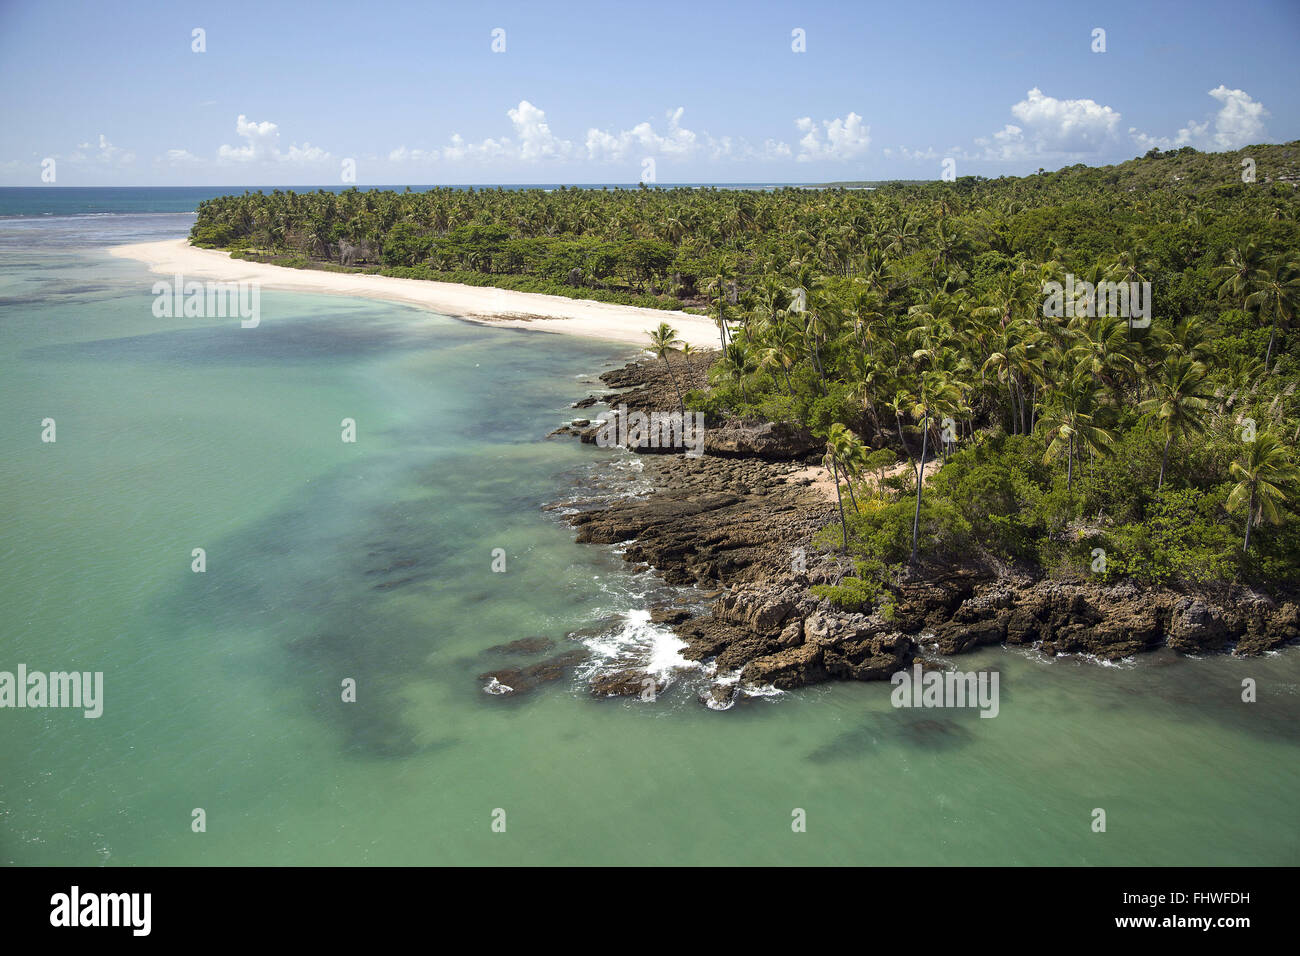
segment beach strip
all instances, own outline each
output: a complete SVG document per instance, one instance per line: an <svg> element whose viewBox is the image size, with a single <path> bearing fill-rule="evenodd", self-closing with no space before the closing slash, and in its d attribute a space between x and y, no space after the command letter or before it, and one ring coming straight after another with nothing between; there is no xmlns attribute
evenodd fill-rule
<svg viewBox="0 0 1300 956"><path fill-rule="evenodd" d="M717 347L718 330L711 318L682 312L652 309L543 294L415 279L292 268L234 259L225 251L193 247L186 238L111 246L110 255L144 263L153 272L168 276L183 275L185 279L259 283L262 288L301 292L333 294L399 302L475 323L570 335L643 347L648 344L647 331L666 321L676 331L680 340L696 347Z"/></svg>

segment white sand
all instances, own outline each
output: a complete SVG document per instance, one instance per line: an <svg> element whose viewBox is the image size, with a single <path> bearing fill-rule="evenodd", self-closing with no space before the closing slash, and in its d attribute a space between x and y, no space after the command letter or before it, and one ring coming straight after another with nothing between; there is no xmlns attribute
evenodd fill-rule
<svg viewBox="0 0 1300 956"><path fill-rule="evenodd" d="M792 484L800 484L808 486L828 500L833 502L837 500L836 490L830 469L822 465L812 465L787 475L786 482ZM914 474L915 466L905 461L886 468L884 472L886 480L898 476L906 471ZM860 486L873 493L878 492L881 488L878 473L874 469L870 476L864 476L864 480ZM923 482L928 483L942 463L939 458L928 458L924 468Z"/></svg>
<svg viewBox="0 0 1300 956"><path fill-rule="evenodd" d="M263 288L391 300L425 308L437 313L483 324L544 331L641 346L648 344L647 330L665 321L676 330L679 339L696 347L717 347L719 330L710 318L676 311L657 310L549 295L412 279L297 269L233 259L226 252L190 246L186 238L115 246L108 250L114 256L144 262L152 272L189 279L230 282L255 281Z"/></svg>

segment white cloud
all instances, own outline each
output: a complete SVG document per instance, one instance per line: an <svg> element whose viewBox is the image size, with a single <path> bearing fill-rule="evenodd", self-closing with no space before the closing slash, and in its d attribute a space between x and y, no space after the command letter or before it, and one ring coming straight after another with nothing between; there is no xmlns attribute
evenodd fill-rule
<svg viewBox="0 0 1300 956"><path fill-rule="evenodd" d="M884 148L883 153L886 158L892 158L896 156L909 161L932 160L938 159L940 155L933 147L928 147L924 150L914 149L901 145L896 148Z"/></svg>
<svg viewBox="0 0 1300 956"><path fill-rule="evenodd" d="M190 167L200 165L205 161L185 149L178 148L168 149L163 157L159 157L159 161L167 165L178 167Z"/></svg>
<svg viewBox="0 0 1300 956"><path fill-rule="evenodd" d="M789 159L792 155L792 151L790 146L784 142L768 139L764 141L763 155L765 159Z"/></svg>
<svg viewBox="0 0 1300 956"><path fill-rule="evenodd" d="M1059 99L1044 95L1039 88L1029 90L1025 99L1012 106L1011 112L1023 124L1023 128L1009 125L993 136L995 144L1021 140L1026 130L1037 151L1079 153L1096 152L1114 137L1121 117L1120 113L1091 99Z"/></svg>
<svg viewBox="0 0 1300 956"><path fill-rule="evenodd" d="M409 148L404 145L390 151L387 158L390 162L420 164L444 160L449 162L509 160L523 162L536 162L569 158L576 154L574 144L553 134L544 111L526 100L521 100L517 107L509 109L506 114L512 125L513 137L488 138L475 142L466 140L460 133L454 133L446 146L431 149Z"/></svg>
<svg viewBox="0 0 1300 956"><path fill-rule="evenodd" d="M840 161L854 158L866 152L870 143L870 127L863 124L862 117L854 112L849 112L846 117L822 121L819 127L809 116L794 120L796 127L803 135L800 140L797 161L804 162L829 160Z"/></svg>
<svg viewBox="0 0 1300 956"><path fill-rule="evenodd" d="M519 141L519 159L526 161L567 157L572 151L572 144L553 135L546 120L544 111L523 99L517 108L508 111L508 115L514 127L515 133Z"/></svg>
<svg viewBox="0 0 1300 956"><path fill-rule="evenodd" d="M404 145L389 152L388 157L389 161L400 163L410 162L417 163L431 162L438 159L439 151L435 150L409 149Z"/></svg>
<svg viewBox="0 0 1300 956"><path fill-rule="evenodd" d="M977 137L974 141L979 150L969 152L955 147L951 152L955 157L972 160L1015 161L1048 154L1080 156L1099 153L1114 142L1121 117L1119 112L1088 98L1060 99L1047 95L1036 87L1027 92L1026 98L1012 105L1010 110L1018 123L1008 123L987 137Z"/></svg>
<svg viewBox="0 0 1300 956"><path fill-rule="evenodd" d="M1031 145L1026 142L1023 129L1013 124L1006 124L1003 129L996 132L990 137L976 138L975 143L983 149L983 154L966 154L963 158L975 158L994 159L1006 161L1024 158L1032 153Z"/></svg>
<svg viewBox="0 0 1300 956"><path fill-rule="evenodd" d="M305 142L300 146L292 143L287 151L281 151L278 145L280 136L277 124L269 121L254 122L241 113L236 120L236 134L245 141L241 146L223 145L218 149L218 163L282 162L297 165L307 165L321 163L332 159L328 151Z"/></svg>
<svg viewBox="0 0 1300 956"><path fill-rule="evenodd" d="M667 130L662 134L655 131L651 123L643 121L630 129L614 133L593 128L588 130L585 142L588 159L621 161L629 156L665 156L682 157L694 153L700 145L700 139L695 132L680 125L685 107L666 112ZM732 150L730 141L714 141L706 135L705 140L724 155Z"/></svg>
<svg viewBox="0 0 1300 956"><path fill-rule="evenodd" d="M491 138L486 139L478 143L467 142L460 134L452 134L450 145L442 149L442 156L452 162L466 159L488 161L510 157L513 151L509 139L504 139L499 141Z"/></svg>
<svg viewBox="0 0 1300 956"><path fill-rule="evenodd" d="M88 142L77 144L77 150L69 157L70 161L79 163L86 162L95 162L107 165L123 166L132 163L136 157L133 152L113 145L101 132L95 145Z"/></svg>
<svg viewBox="0 0 1300 956"><path fill-rule="evenodd" d="M1263 104L1255 101L1243 90L1228 90L1224 84L1208 93L1221 102L1222 106L1215 118L1214 143L1222 149L1235 149L1257 141L1264 131L1264 118L1269 115Z"/></svg>
<svg viewBox="0 0 1300 956"><path fill-rule="evenodd" d="M683 125L684 106L665 112L665 123L657 129L649 120L619 131L589 127L582 143L576 143L558 136L552 131L544 110L524 100L506 112L512 127L512 135L469 141L458 133L452 135L448 145L428 150L399 147L387 153L388 160L395 163L494 161L529 163L561 161L626 162L653 156L674 159L697 157L713 160L750 159L789 159L792 154L787 144L768 139L759 149L742 139L725 136L715 138L706 132L693 130Z"/></svg>
<svg viewBox="0 0 1300 956"><path fill-rule="evenodd" d="M245 140L244 145L237 147L222 144L218 151L218 158L223 161L236 162L249 162L270 159L276 151L279 136L278 127L275 123L265 121L258 123L249 121L243 113L237 117L236 128L237 135Z"/></svg>
<svg viewBox="0 0 1300 956"><path fill-rule="evenodd" d="M1210 119L1199 123L1193 119L1172 138L1149 135L1131 127L1129 132L1133 140L1141 149L1160 148L1167 149L1189 145L1204 150L1234 150L1262 140L1264 133L1264 118L1270 115L1267 109L1243 90L1230 90L1223 84L1207 93L1222 105L1213 118L1213 132Z"/></svg>
<svg viewBox="0 0 1300 956"><path fill-rule="evenodd" d="M291 145L287 153L282 154L276 158L286 162L300 164L320 163L331 159L331 154L322 148L313 146L305 141L303 146Z"/></svg>

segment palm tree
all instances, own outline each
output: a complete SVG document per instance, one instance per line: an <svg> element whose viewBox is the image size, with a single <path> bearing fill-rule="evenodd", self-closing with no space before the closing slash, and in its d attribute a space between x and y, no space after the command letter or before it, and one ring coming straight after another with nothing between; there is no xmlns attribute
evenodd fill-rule
<svg viewBox="0 0 1300 956"><path fill-rule="evenodd" d="M1280 505L1289 499L1283 486L1296 482L1296 469L1290 460L1287 446L1270 432L1260 432L1246 447L1242 462L1232 462L1230 474L1239 481L1230 491L1226 504L1229 512L1241 510L1244 504L1246 513L1243 552L1248 552L1252 526L1267 521L1273 525L1281 522Z"/></svg>
<svg viewBox="0 0 1300 956"><path fill-rule="evenodd" d="M771 330L767 344L760 352L760 363L762 367L779 367L784 376L789 394L794 396L794 389L790 373L798 361L800 334L792 322L780 321Z"/></svg>
<svg viewBox="0 0 1300 956"><path fill-rule="evenodd" d="M1259 248L1255 242L1250 242L1245 245L1229 249L1226 255L1224 264L1216 268L1213 273L1214 281L1219 283L1219 298L1234 298L1241 302L1254 290L1258 282L1261 262Z"/></svg>
<svg viewBox="0 0 1300 956"><path fill-rule="evenodd" d="M857 465L861 460L864 446L856 434L841 423L835 422L829 431L828 444L845 476L845 481L856 513L860 512L853 489L852 480L858 470Z"/></svg>
<svg viewBox="0 0 1300 956"><path fill-rule="evenodd" d="M828 438L822 465L830 465L835 485L842 530L843 551L847 553L849 546L847 531L847 524L843 506L834 440Z"/></svg>
<svg viewBox="0 0 1300 956"><path fill-rule="evenodd" d="M1206 371L1204 366L1185 355L1171 354L1163 364L1160 375L1155 384L1156 396L1141 403L1138 407L1142 413L1155 412L1160 422L1165 439L1162 454L1157 491L1162 489L1170 446L1176 435L1203 431L1205 427L1205 419L1211 397L1205 378Z"/></svg>
<svg viewBox="0 0 1300 956"><path fill-rule="evenodd" d="M882 403L882 407L893 415L895 422L900 443L914 473L916 467L914 458L905 440L902 421L903 414L912 407L913 403L912 397L905 390L900 388L895 393L892 399L887 399Z"/></svg>
<svg viewBox="0 0 1300 956"><path fill-rule="evenodd" d="M715 310L714 320L719 329L721 347L725 349L729 339L728 313L730 280L725 271L720 271L710 281L708 287L712 297L710 304L711 308Z"/></svg>
<svg viewBox="0 0 1300 956"><path fill-rule="evenodd" d="M751 368L750 352L744 340L733 340L727 347L718 364L720 371L729 377L739 386L743 402L749 401L745 386L746 376Z"/></svg>
<svg viewBox="0 0 1300 956"><path fill-rule="evenodd" d="M1300 300L1300 264L1286 261L1284 256L1277 256L1258 271L1254 291L1245 298L1245 307L1257 309L1262 319L1266 311L1272 314L1271 330L1265 360L1265 368L1269 366L1280 319L1284 329L1294 316L1296 307Z"/></svg>
<svg viewBox="0 0 1300 956"><path fill-rule="evenodd" d="M1072 492L1072 467L1076 446L1093 454L1106 454L1113 443L1115 433L1097 424L1095 417L1098 387L1090 377L1075 374L1058 387L1059 403L1044 411L1038 423L1045 429L1048 444L1044 457L1045 463L1060 457L1067 456L1067 489Z"/></svg>
<svg viewBox="0 0 1300 956"><path fill-rule="evenodd" d="M650 338L650 347L646 350L663 359L679 402L679 409L684 415L684 405L679 387L668 357L668 353L675 350L680 346L676 331L665 322L661 322L655 330L646 330Z"/></svg>
<svg viewBox="0 0 1300 956"><path fill-rule="evenodd" d="M919 529L919 514L921 506L929 431L932 418L954 409L960 401L960 391L944 371L932 371L921 374L917 397L911 409L913 416L922 418L922 445L920 461L916 469L917 493L913 524L911 562L915 563L918 553Z"/></svg>

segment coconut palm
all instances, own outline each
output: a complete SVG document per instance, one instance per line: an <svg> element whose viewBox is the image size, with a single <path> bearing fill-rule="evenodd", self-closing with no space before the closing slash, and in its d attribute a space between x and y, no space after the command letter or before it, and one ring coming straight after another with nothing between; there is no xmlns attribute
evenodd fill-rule
<svg viewBox="0 0 1300 956"><path fill-rule="evenodd" d="M1230 470L1237 483L1230 491L1226 504L1230 512L1245 510L1245 525L1243 552L1248 552L1252 527L1264 523L1279 524L1281 520L1281 505L1289 500L1287 486L1295 486L1297 475L1296 468L1290 459L1288 447L1271 432L1262 432L1255 435L1254 440L1246 444L1242 460L1233 462Z"/></svg>
<svg viewBox="0 0 1300 956"><path fill-rule="evenodd" d="M743 338L730 342L718 363L719 371L732 380L739 387L743 401L749 401L746 389L746 377L752 369L752 365L749 348Z"/></svg>
<svg viewBox="0 0 1300 956"><path fill-rule="evenodd" d="M847 553L849 546L846 521L842 498L837 460L834 441L828 438L825 448L825 453L823 457L823 465L831 468L836 490L839 512L841 520L843 549Z"/></svg>
<svg viewBox="0 0 1300 956"><path fill-rule="evenodd" d="M1283 256L1277 256L1257 272L1254 291L1245 298L1245 304L1248 309L1257 309L1262 320L1266 312L1272 315L1271 330L1265 360L1265 368L1269 366L1279 323L1285 328L1294 316L1297 305L1300 301L1300 264L1286 261Z"/></svg>
<svg viewBox="0 0 1300 956"><path fill-rule="evenodd" d="M1072 491L1073 461L1076 449L1099 455L1107 454L1115 438L1114 432L1099 425L1095 417L1099 387L1089 376L1075 374L1058 387L1055 403L1045 409L1039 420L1040 426L1044 429L1048 444L1044 457L1045 464L1063 456L1067 458L1067 490Z"/></svg>
<svg viewBox="0 0 1300 956"><path fill-rule="evenodd" d="M679 349L679 341L676 331L665 322L661 322L655 330L647 330L647 334L650 338L650 345L647 350L663 360L668 371L669 377L679 401L679 409L684 415L684 406L682 395L668 357L669 352Z"/></svg>
<svg viewBox="0 0 1300 956"><path fill-rule="evenodd" d="M1257 287L1262 262L1260 250L1254 241L1227 250L1223 264L1215 269L1213 273L1214 282L1219 283L1219 298L1224 299L1232 298L1242 303Z"/></svg>
<svg viewBox="0 0 1300 956"><path fill-rule="evenodd" d="M856 514L860 511L853 488L852 480L859 472L859 464L863 458L862 452L865 447L857 435L841 423L836 422L831 427L828 437L828 445L832 450L841 470L844 474L847 488Z"/></svg>
<svg viewBox="0 0 1300 956"><path fill-rule="evenodd" d="M961 398L959 389L944 371L929 371L920 376L916 398L911 409L912 416L922 418L922 444L920 461L916 467L917 493L912 535L912 548L910 561L914 563L918 555L919 527L919 515L921 506L929 431L933 419L958 408Z"/></svg>
<svg viewBox="0 0 1300 956"><path fill-rule="evenodd" d="M1155 413L1161 425L1164 440L1157 491L1163 486L1170 446L1177 436L1203 431L1206 424L1205 418L1212 397L1205 379L1205 367L1186 355L1172 354L1165 360L1155 384L1156 396L1141 403L1138 407L1142 413Z"/></svg>

